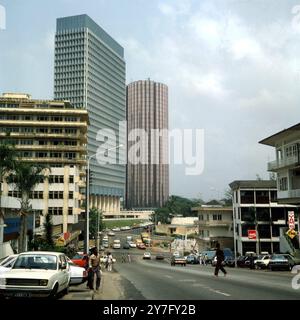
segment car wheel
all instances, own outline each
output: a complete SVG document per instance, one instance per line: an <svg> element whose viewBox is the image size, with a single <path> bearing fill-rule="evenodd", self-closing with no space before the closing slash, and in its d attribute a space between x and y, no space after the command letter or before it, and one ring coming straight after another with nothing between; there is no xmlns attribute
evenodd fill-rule
<svg viewBox="0 0 300 320"><path fill-rule="evenodd" d="M57 298L58 288L58 284L56 283L49 297L51 299L56 299Z"/></svg>

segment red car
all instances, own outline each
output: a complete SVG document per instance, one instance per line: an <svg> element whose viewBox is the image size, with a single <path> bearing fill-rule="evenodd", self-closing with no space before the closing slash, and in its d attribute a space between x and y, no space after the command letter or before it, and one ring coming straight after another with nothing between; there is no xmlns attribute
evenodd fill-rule
<svg viewBox="0 0 300 320"><path fill-rule="evenodd" d="M88 260L87 262L88 256L86 254L82 253L77 253L71 260L77 265L81 267L85 268L88 262Z"/></svg>
<svg viewBox="0 0 300 320"><path fill-rule="evenodd" d="M146 249L146 247L144 243L138 243L137 246L137 248L142 249Z"/></svg>

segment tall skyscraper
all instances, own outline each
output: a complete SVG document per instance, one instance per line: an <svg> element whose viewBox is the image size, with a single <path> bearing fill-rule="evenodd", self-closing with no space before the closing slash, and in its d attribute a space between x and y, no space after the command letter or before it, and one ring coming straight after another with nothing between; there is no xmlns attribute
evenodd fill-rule
<svg viewBox="0 0 300 320"><path fill-rule="evenodd" d="M169 194L169 164L164 160L168 159L168 140L166 136L161 136L158 140L154 130L168 129L168 87L164 84L149 80L143 81L138 81L131 83L127 86L127 124L128 150L127 171L126 194L126 204L127 208L154 208L162 206L168 200ZM147 141L142 143L147 159L147 163L132 164L130 160L130 149L137 141L131 141L130 134L134 129L144 129L147 135Z"/></svg>
<svg viewBox="0 0 300 320"><path fill-rule="evenodd" d="M88 155L90 156L105 150L100 147L103 141L97 141L97 134L100 129L108 129L106 147L111 148L115 147L114 141L109 136L109 130L113 130L116 135L116 145L121 144L125 138L125 130L119 132L119 121L124 121L126 116L126 92L124 50L120 45L87 15L79 15L57 19L57 27L55 39L55 80L54 95L56 99L69 100L76 107L84 106L88 111L90 123L88 130ZM99 208L107 212L115 212L120 210L120 197L124 196L125 191L126 167L120 164L99 164L94 157L90 161L90 169L93 174L90 191L90 206ZM117 160L122 158L122 150L116 149Z"/></svg>

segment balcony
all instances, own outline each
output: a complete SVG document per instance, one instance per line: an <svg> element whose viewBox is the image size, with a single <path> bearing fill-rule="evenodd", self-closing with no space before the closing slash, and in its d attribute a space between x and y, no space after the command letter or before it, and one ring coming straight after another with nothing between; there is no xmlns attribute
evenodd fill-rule
<svg viewBox="0 0 300 320"><path fill-rule="evenodd" d="M17 144L16 149L22 151L24 150L41 151L47 150L45 151L57 151L55 152L63 151L68 152L66 151L80 152L85 153L86 151L86 147L82 146L78 146L62 145L18 145Z"/></svg>
<svg viewBox="0 0 300 320"><path fill-rule="evenodd" d="M282 203L288 199L288 202L291 203L300 203L300 189L292 189L290 190L282 191L278 191L278 202L280 202Z"/></svg>
<svg viewBox="0 0 300 320"><path fill-rule="evenodd" d="M288 157L281 159L275 160L271 162L268 163L268 171L277 171L277 170L282 168L291 166L300 165L299 159L298 156L290 156L292 157Z"/></svg>
<svg viewBox="0 0 300 320"><path fill-rule="evenodd" d="M233 221L227 220L201 220L195 223L201 227L227 227L231 225L232 225Z"/></svg>

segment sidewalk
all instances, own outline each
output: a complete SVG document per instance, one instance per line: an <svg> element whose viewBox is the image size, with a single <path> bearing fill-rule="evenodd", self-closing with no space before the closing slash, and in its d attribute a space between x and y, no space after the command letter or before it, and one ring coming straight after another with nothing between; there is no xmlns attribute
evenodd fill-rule
<svg viewBox="0 0 300 320"><path fill-rule="evenodd" d="M124 299L123 291L121 285L121 276L116 271L108 272L107 270L103 270L100 288L98 291L93 291L87 288L86 283L76 286L71 286L68 294L62 297L62 300L117 300Z"/></svg>

